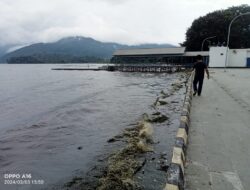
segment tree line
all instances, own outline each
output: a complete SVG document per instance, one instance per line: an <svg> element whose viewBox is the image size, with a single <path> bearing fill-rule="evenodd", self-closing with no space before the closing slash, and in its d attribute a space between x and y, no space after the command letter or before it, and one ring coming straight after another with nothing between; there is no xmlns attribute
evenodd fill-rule
<svg viewBox="0 0 250 190"><path fill-rule="evenodd" d="M200 51L201 49L202 41L206 38L216 36L215 38L209 40L204 43L204 50L208 50L209 45L222 46L226 46L228 31L228 27L232 19L238 15L243 13L250 12L250 5L242 5L240 6L236 6L228 8L229 9L215 11L204 16L198 18L193 21L192 25L188 29L186 33L186 39L181 45L186 47L187 51ZM231 29L229 48L250 48L250 15L246 15L240 17L233 22Z"/></svg>

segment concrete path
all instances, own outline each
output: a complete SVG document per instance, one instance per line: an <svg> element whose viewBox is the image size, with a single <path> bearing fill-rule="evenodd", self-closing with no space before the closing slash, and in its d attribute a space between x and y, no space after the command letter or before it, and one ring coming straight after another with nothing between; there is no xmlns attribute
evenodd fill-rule
<svg viewBox="0 0 250 190"><path fill-rule="evenodd" d="M191 122L189 138L189 142L187 156L187 166L185 171L186 179L186 190L250 190L250 69L230 69L226 73L219 69L211 70L211 80L204 80L204 87L201 97L193 97L191 113Z"/></svg>

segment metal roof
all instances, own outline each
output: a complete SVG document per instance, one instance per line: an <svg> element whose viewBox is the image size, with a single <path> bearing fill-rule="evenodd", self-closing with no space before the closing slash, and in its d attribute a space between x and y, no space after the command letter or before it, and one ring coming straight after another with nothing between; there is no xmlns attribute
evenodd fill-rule
<svg viewBox="0 0 250 190"><path fill-rule="evenodd" d="M113 55L114 56L124 56L141 55L183 55L185 51L185 47L178 47L174 48L157 48L139 49L132 49L116 50Z"/></svg>
<svg viewBox="0 0 250 190"><path fill-rule="evenodd" d="M194 52L185 52L183 56L195 56L199 55L204 56L209 56L209 51L194 51L196 52L192 51Z"/></svg>

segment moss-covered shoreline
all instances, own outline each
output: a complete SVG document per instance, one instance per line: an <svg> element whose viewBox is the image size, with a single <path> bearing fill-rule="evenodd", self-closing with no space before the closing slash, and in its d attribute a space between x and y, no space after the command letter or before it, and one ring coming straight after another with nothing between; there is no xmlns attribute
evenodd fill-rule
<svg viewBox="0 0 250 190"><path fill-rule="evenodd" d="M169 120L169 116L161 112L162 107L176 103L174 100L170 101L171 96L172 96L185 86L189 73L187 72L183 72L176 81L172 83L170 89L161 91L152 105L152 113L144 113L139 121L131 127L125 129L122 133L107 140L108 143L115 143L122 142L122 147L108 156L99 167L94 168L89 176L81 178L77 177L63 186L67 189L73 190L77 189L92 190L96 189L99 190L140 190L145 189L135 177L138 172L142 173L144 172L144 168L148 160L145 154L154 154L154 145L159 142L154 142L153 136L154 130L154 125L157 124L163 123ZM168 167L164 155L161 155L163 161L159 164L161 169L166 172Z"/></svg>

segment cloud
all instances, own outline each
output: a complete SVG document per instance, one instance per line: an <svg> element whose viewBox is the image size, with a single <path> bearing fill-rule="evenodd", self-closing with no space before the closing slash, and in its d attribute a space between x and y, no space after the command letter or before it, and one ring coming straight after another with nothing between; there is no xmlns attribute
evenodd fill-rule
<svg viewBox="0 0 250 190"><path fill-rule="evenodd" d="M63 37L78 35L92 37L98 40L105 41L112 41L126 44L151 43L168 43L177 44L181 42L185 39L185 34L186 30L191 24L194 19L207 13L219 9L223 9L229 6L247 3L245 0L180 0L173 1L169 0L78 0L0 0L0 45L12 44L19 45L41 42L48 42L57 40Z"/></svg>
<svg viewBox="0 0 250 190"><path fill-rule="evenodd" d="M98 3L103 2L108 3L112 5L117 5L125 3L129 1L132 1L130 0L89 0L87 1L94 2L100 2Z"/></svg>

